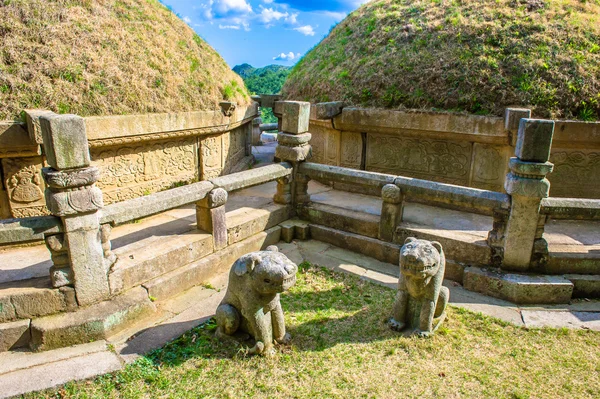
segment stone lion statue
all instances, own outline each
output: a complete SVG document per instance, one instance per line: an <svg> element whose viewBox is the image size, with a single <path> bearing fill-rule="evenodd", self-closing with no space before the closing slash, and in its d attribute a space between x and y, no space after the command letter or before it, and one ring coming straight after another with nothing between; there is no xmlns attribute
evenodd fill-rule
<svg viewBox="0 0 600 399"><path fill-rule="evenodd" d="M260 251L247 254L238 259L232 266L229 276L229 284L224 298L216 310L217 336L221 338L232 335L238 331L244 332L253 336L256 342L254 347L249 349L248 354L272 355L275 351L273 342L288 343L291 339L290 335L286 333L283 312L280 302L280 294L293 286L296 281L297 266L283 254L278 252L277 246L269 246L266 251Z"/></svg>
<svg viewBox="0 0 600 399"><path fill-rule="evenodd" d="M449 291L447 287L442 286L445 269L445 258L441 243L434 241L421 240L409 236L400 251L400 276L398 284L398 291L393 308L393 313L390 322L390 327L395 330L400 331L408 327L413 329L412 333L425 337L434 333L446 316L445 310L449 299Z"/></svg>

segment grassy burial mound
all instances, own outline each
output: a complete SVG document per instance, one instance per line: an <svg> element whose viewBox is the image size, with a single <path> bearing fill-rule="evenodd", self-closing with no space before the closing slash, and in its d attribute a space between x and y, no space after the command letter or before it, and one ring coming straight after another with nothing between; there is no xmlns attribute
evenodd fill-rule
<svg viewBox="0 0 600 399"><path fill-rule="evenodd" d="M225 98L243 104L249 103L250 99L241 78L232 72L220 55L179 18L156 0L0 0L0 120L16 118L24 108L40 108L62 113L74 113L84 116L187 111L218 108L218 102Z"/></svg>
<svg viewBox="0 0 600 399"><path fill-rule="evenodd" d="M293 70L283 89L286 98L313 102L343 100L354 105L370 107L436 109L483 114L501 115L506 106L531 106L536 117L575 118L585 120L600 120L600 0L378 0L364 5L335 27L327 37L301 60Z"/></svg>

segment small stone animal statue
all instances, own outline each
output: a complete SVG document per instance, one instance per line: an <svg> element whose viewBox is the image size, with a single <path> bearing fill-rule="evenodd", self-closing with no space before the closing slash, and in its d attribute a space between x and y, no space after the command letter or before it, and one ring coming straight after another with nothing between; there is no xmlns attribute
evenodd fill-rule
<svg viewBox="0 0 600 399"><path fill-rule="evenodd" d="M432 335L446 317L445 311L449 298L449 291L447 287L442 286L445 269L445 258L441 243L434 241L421 240L409 236L401 249L400 256L400 276L398 284L398 291L394 305L392 317L390 321L390 327L398 332L408 327L413 329L412 333L424 337Z"/></svg>
<svg viewBox="0 0 600 399"><path fill-rule="evenodd" d="M256 342L255 346L249 349L248 354L257 354L269 356L275 354L274 341L285 344L292 338L286 333L283 312L280 302L280 294L293 286L296 281L297 266L283 254L278 252L277 246L269 246L266 251L260 251L247 254L238 259L232 266L229 276L229 282L226 294L216 311L217 337L222 338L233 335L238 330L252 335Z"/></svg>

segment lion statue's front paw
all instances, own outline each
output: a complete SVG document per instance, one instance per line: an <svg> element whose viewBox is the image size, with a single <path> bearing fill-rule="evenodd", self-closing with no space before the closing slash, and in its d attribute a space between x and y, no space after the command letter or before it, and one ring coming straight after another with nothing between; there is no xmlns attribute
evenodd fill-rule
<svg viewBox="0 0 600 399"><path fill-rule="evenodd" d="M421 338L427 338L433 335L431 331L424 331L419 329L415 331L415 335L416 335Z"/></svg>
<svg viewBox="0 0 600 399"><path fill-rule="evenodd" d="M406 323L397 321L393 318L392 317L389 321L389 325L392 330L399 331L403 330L406 326Z"/></svg>
<svg viewBox="0 0 600 399"><path fill-rule="evenodd" d="M277 339L277 342L280 344L286 345L290 343L292 338L290 334L288 333L286 333L281 339Z"/></svg>

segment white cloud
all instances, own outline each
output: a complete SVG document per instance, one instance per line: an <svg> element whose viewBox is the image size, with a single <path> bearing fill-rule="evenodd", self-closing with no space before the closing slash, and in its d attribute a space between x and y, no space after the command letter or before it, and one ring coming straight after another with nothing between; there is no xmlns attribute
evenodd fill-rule
<svg viewBox="0 0 600 399"><path fill-rule="evenodd" d="M307 36L314 36L315 34L314 28L310 25L304 25L306 26L301 26L293 29Z"/></svg>
<svg viewBox="0 0 600 399"><path fill-rule="evenodd" d="M282 53L275 57L273 57L273 60L282 61L291 61L293 60L301 57L301 54L299 53L294 54L293 52L288 52L290 53Z"/></svg>
<svg viewBox="0 0 600 399"><path fill-rule="evenodd" d="M266 4L270 4L273 3L273 0L264 0L262 1Z"/></svg>
<svg viewBox="0 0 600 399"><path fill-rule="evenodd" d="M239 30L240 28L240 26L238 25L223 25L219 24L219 29L226 29Z"/></svg>
<svg viewBox="0 0 600 399"><path fill-rule="evenodd" d="M233 13L246 14L252 12L252 8L249 3L244 0L210 0L210 3L214 6L214 10L220 15L224 15L229 13Z"/></svg>
<svg viewBox="0 0 600 399"><path fill-rule="evenodd" d="M260 15L259 13L259 18L263 23L268 24L273 21L275 20L279 20L283 18L287 18L289 17L289 13L283 13L273 9L274 8L265 8L261 6L262 9Z"/></svg>
<svg viewBox="0 0 600 399"><path fill-rule="evenodd" d="M187 23L189 25L190 25L192 21L190 17L186 16L184 16L183 19L183 21Z"/></svg>

